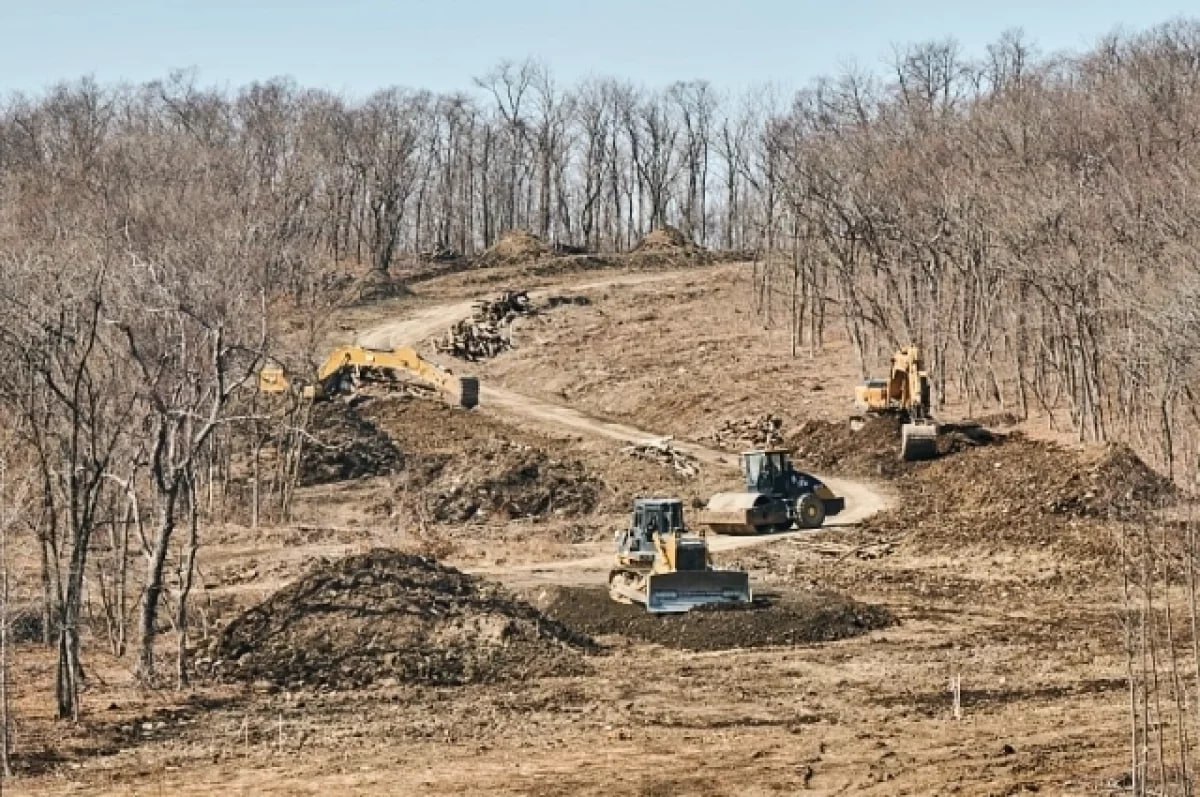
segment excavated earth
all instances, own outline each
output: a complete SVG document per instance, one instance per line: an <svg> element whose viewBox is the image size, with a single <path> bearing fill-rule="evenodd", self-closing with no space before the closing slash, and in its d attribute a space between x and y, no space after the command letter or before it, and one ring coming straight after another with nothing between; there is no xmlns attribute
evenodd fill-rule
<svg viewBox="0 0 1200 797"><path fill-rule="evenodd" d="M939 427L937 460L907 463L898 458L899 420L871 417L859 431L851 431L848 424L807 421L785 436L803 467L852 475L879 476L892 480L903 498L896 506L867 520L862 529L868 534L904 542L914 550L950 552L966 548L1019 549L1035 544L1068 554L1068 562L1110 560L1117 555L1121 524L1149 517L1152 512L1175 504L1182 497L1174 484L1145 464L1131 449L1121 443L1083 449L1030 438L1019 432L999 433L978 424L947 424Z"/></svg>
<svg viewBox="0 0 1200 797"><path fill-rule="evenodd" d="M309 424L309 437L301 451L299 466L299 485L306 486L331 483L368 476L376 476L399 471L404 465L404 455L389 436L361 414L356 405L340 400L315 402Z"/></svg>
<svg viewBox="0 0 1200 797"><path fill-rule="evenodd" d="M698 609L685 614L651 615L641 606L615 603L603 587L554 587L543 590L536 602L547 614L580 631L592 635L614 634L674 648L699 651L809 644L846 639L892 625L896 620L885 608L862 604L831 591L795 592L757 596L748 607L715 607Z"/></svg>
<svg viewBox="0 0 1200 797"><path fill-rule="evenodd" d="M508 265L515 265L537 261L551 254L552 250L541 238L525 230L511 230L501 235L499 239L476 259L473 265L477 268L484 268Z"/></svg>
<svg viewBox="0 0 1200 797"><path fill-rule="evenodd" d="M405 488L415 492L432 520L451 523L482 520L507 520L548 516L575 517L592 512L602 495L602 487L579 460L560 456L539 447L485 434L474 434L458 440L450 428L462 425L463 411L436 400L402 395L363 397L351 403L340 399L316 404L300 460L300 485L305 486L331 484L366 477L394 475L401 479Z"/></svg>
<svg viewBox="0 0 1200 797"><path fill-rule="evenodd" d="M438 402L400 396L374 399L361 408L361 414L383 435L409 453L410 466L403 473L406 488L418 490L433 519L453 523L484 520L505 520L551 516L575 517L592 512L603 494L599 481L580 461L541 446L519 442L477 427L484 421L469 412Z"/></svg>
<svg viewBox="0 0 1200 797"><path fill-rule="evenodd" d="M463 573L425 557L378 549L359 555L317 565L304 576L233 620L218 636L210 657L200 666L216 680L267 681L289 687L354 688L381 681L455 685L584 672L583 654L596 649L591 640L510 595L500 586Z"/></svg>

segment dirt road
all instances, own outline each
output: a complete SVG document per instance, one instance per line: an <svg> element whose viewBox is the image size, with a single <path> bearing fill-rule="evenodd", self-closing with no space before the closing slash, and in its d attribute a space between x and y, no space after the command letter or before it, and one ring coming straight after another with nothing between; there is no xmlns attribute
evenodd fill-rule
<svg viewBox="0 0 1200 797"><path fill-rule="evenodd" d="M482 385L478 411L493 414L520 425L551 432L569 432L627 443L635 443L663 437L651 431L596 418L573 408L545 401L494 385ZM460 320L470 316L474 301L457 301L424 309L405 318L386 321L361 334L358 343L367 346L387 348L403 345L421 346ZM607 555L565 561L479 570L494 575L519 573L527 576L521 580L558 582L569 572L571 581L599 581L610 563ZM832 526L854 525L884 508L890 503L887 494L876 486L865 482L820 476L834 492L846 498L846 509L827 525ZM577 293L670 280L695 271L676 271L645 274L623 275L603 280L580 283L568 282L530 292L531 298L539 298L556 291L567 290ZM714 536L710 545L715 552L731 551L813 532L797 530L778 534L751 536ZM735 455L687 441L673 441L675 446L703 463L736 471L740 465Z"/></svg>
<svg viewBox="0 0 1200 797"><path fill-rule="evenodd" d="M357 342L361 346L376 348L391 348L402 345L417 345L433 338L444 332L455 323L470 316L474 308L475 300L466 300L425 308L405 318L386 321L361 334ZM621 275L602 280L578 283L567 281L529 291L530 299L537 299L562 290L584 292L622 286L630 286L674 279L695 272L695 269Z"/></svg>

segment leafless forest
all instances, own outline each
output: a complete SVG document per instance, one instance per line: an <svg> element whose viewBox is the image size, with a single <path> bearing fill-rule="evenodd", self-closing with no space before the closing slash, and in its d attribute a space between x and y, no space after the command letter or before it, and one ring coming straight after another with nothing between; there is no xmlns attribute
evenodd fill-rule
<svg viewBox="0 0 1200 797"><path fill-rule="evenodd" d="M186 632L170 655L154 646L162 629L188 629L188 598L203 522L219 512L232 449L260 420L242 387L275 347L274 313L320 316L344 273L387 275L409 258L479 254L509 229L528 229L552 244L598 252L626 251L652 228L670 224L710 249L754 251L755 310L765 324L790 327L799 363L830 334L849 335L865 374L895 347L914 340L928 349L939 400L962 414L1001 410L1040 417L1089 441L1122 440L1184 485L1195 481L1200 423L1195 386L1200 369L1200 23L1179 21L1136 35L1114 35L1084 54L1048 55L1018 34L1006 35L975 60L950 41L900 48L884 73L840 73L787 97L767 89L727 97L702 80L649 88L601 78L566 87L537 62L503 63L457 95L394 87L357 100L276 80L230 92L213 90L188 73L134 86L71 81L37 95L0 98L0 411L0 524L9 550L23 545L38 555L26 604L39 607L38 632L60 652L56 699L62 718L78 716L82 638L129 657L147 683L186 680ZM100 611L95 634L82 634L85 581ZM285 504L282 476L269 511Z"/></svg>

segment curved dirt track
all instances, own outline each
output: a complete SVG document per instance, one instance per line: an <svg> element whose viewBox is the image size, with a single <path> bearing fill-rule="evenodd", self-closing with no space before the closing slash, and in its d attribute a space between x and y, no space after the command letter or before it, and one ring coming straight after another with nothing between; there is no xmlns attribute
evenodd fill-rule
<svg viewBox="0 0 1200 797"><path fill-rule="evenodd" d="M573 408L532 397L501 387L483 384L480 389L480 403L477 411L492 413L523 426L560 432L564 430L626 443L633 443L662 438L660 434L628 425L599 419ZM358 341L363 346L387 348L403 345L420 346L472 313L474 300L442 304L420 310L404 318L386 321L361 334ZM846 509L826 525L836 527L856 524L888 506L889 497L870 483L847 479L819 476L836 493L846 498ZM614 276L608 279L582 283L565 282L529 292L532 299L557 290L579 292L663 281L695 273L695 268L690 270ZM605 555L578 559L495 569L495 574L520 572L545 574L545 581L557 580L551 574L565 570L582 577L581 571L607 572L610 557ZM774 534L737 536L713 535L709 546L717 552L755 546L812 532L804 529ZM739 463L736 455L690 442L673 440L675 446L704 463L738 471Z"/></svg>

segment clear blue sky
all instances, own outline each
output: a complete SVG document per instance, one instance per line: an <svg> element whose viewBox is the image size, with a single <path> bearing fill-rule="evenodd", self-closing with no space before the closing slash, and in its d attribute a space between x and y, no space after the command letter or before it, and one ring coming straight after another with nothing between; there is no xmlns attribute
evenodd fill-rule
<svg viewBox="0 0 1200 797"><path fill-rule="evenodd" d="M1007 28L1019 27L1046 52L1083 49L1117 27L1139 30L1190 12L1200 17L1200 6L1175 0L1000 0L988 3L965 0L607 0L592 2L564 0L292 0L26 0L0 0L0 91L36 92L57 81L93 74L100 82L162 78L173 68L196 68L202 83L232 86L286 74L301 83L362 95L382 86L399 85L443 91L470 88L471 78L484 73L501 58L540 57L565 84L591 74L620 77L654 87L683 79L706 78L719 88L737 89L769 81L793 87L848 63L878 69L894 45L954 36L973 55Z"/></svg>

